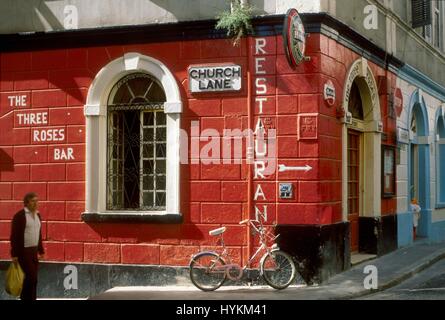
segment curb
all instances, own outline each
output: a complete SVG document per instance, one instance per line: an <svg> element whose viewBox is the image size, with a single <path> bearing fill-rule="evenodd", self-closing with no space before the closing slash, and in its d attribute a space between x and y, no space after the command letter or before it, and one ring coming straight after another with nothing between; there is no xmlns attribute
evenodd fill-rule
<svg viewBox="0 0 445 320"><path fill-rule="evenodd" d="M445 252L441 252L437 254L431 254L429 258L426 259L426 261L417 266L401 275L392 279L381 285L376 289L366 290L366 289L359 292L344 296L331 298L330 300L345 300L363 297L369 295L384 291L397 285L410 278L416 274L421 272L429 267L434 264L445 258Z"/></svg>

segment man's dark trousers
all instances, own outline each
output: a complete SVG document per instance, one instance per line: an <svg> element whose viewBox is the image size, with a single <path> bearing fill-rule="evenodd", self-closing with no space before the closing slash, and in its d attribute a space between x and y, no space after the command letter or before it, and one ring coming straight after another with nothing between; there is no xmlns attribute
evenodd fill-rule
<svg viewBox="0 0 445 320"><path fill-rule="evenodd" d="M25 280L24 278L23 288L20 296L21 300L36 300L37 283L38 267L38 247L31 247L27 248L24 248L23 254L18 257L19 263L21 267L25 274Z"/></svg>

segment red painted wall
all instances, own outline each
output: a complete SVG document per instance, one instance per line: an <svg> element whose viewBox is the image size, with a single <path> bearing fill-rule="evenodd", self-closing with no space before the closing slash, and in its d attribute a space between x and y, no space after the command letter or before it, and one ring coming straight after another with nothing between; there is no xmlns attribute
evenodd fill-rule
<svg viewBox="0 0 445 320"><path fill-rule="evenodd" d="M294 69L290 67L285 56L281 36L265 37L267 44L259 54L255 54L255 40L242 41L241 46L235 47L227 40L209 40L27 52L0 53L0 260L9 258L9 243L10 221L14 213L21 208L23 195L30 190L39 193L43 225L43 235L47 252L46 259L54 261L186 265L191 254L214 245L214 240L208 236L208 231L223 224L229 225L224 237L236 261L241 261L246 244L246 231L238 222L247 217L247 165L209 165L197 164L181 166L181 210L184 216L183 225L172 225L83 223L80 218L84 209L85 191L85 121L83 109L88 89L97 72L108 63L128 52L137 52L160 60L171 70L178 82L184 102L182 125L189 132L190 121L199 120L201 130L208 128L226 129L247 128L247 90L246 77L241 93L207 94L191 95L188 91L187 68L192 64L221 63L241 64L244 75L248 64L252 73L253 103L256 118L267 118L268 125L277 129L279 163L289 165L309 165L314 168L307 173L289 172L271 175L266 181L255 181L254 188L260 183L268 200L253 202L259 206L267 203L269 219L282 224L328 224L341 221L341 125L336 116L336 106L329 107L322 98L323 85L329 78L336 86L337 104L341 103L344 81L349 67L359 56L323 35L311 34L306 54L312 59ZM298 139L298 116L302 113L317 113L317 139ZM33 143L32 131L36 128L64 129L65 140L56 142ZM47 125L19 126L17 113L25 110L47 112ZM277 200L277 181L293 182L295 189L293 200ZM54 160L54 148L73 148L74 159ZM254 84L257 77L265 77L267 87L266 94L256 94ZM26 95L27 106L10 106L11 95ZM386 200L381 202L384 213L395 212L395 200ZM255 96L268 97L261 116L255 103ZM265 59L261 64L265 74L255 75L255 55ZM385 131L395 133L395 123L384 118ZM370 63L375 77L387 75L380 67ZM386 114L385 94L381 94L382 115ZM395 77L390 74L390 83L394 87Z"/></svg>

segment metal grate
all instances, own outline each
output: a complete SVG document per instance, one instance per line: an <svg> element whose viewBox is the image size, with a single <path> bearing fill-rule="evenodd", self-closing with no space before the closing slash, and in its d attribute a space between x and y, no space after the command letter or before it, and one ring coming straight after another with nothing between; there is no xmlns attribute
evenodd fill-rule
<svg viewBox="0 0 445 320"><path fill-rule="evenodd" d="M143 120L142 157L142 167L143 169L141 177L142 183L142 203L144 208L165 209L166 191L166 119L165 112L143 112Z"/></svg>
<svg viewBox="0 0 445 320"><path fill-rule="evenodd" d="M150 77L144 74L133 74L119 81L112 90L107 111L108 119L108 137L107 196L107 210L139 210L148 211L165 210L166 194L166 147L167 135L166 116L163 110L163 103L158 100L165 100L164 92L160 86Z"/></svg>

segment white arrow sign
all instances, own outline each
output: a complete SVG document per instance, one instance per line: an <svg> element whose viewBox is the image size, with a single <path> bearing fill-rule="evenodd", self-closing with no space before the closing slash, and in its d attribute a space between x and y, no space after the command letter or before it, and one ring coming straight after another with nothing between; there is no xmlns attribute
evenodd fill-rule
<svg viewBox="0 0 445 320"><path fill-rule="evenodd" d="M297 167L287 166L282 164L280 165L279 166L279 172L292 171L307 171L305 172L312 170L312 167L308 165L307 165L303 167Z"/></svg>

